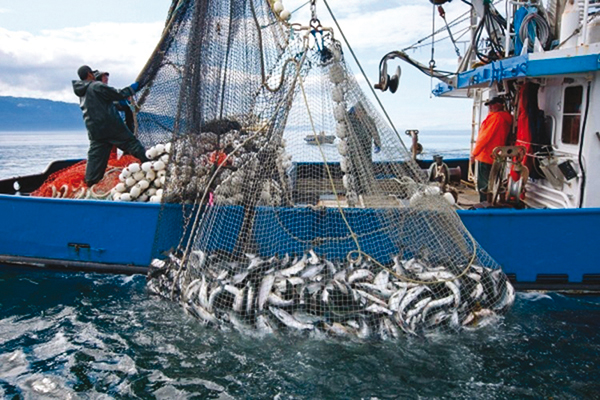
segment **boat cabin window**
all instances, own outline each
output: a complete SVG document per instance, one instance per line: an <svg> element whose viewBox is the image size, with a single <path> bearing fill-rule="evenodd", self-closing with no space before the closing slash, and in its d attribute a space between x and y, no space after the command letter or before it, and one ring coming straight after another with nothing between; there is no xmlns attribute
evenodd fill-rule
<svg viewBox="0 0 600 400"><path fill-rule="evenodd" d="M582 112L583 86L570 86L565 88L564 95L564 100L562 132L562 142L566 144L578 144L579 140L580 128Z"/></svg>

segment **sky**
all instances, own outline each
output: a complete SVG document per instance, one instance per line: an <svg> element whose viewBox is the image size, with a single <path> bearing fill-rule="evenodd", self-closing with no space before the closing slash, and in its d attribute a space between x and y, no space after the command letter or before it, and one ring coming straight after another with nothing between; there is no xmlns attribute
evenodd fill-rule
<svg viewBox="0 0 600 400"><path fill-rule="evenodd" d="M107 0L99 1L77 0L0 0L0 96L32 97L77 103L77 97L72 93L71 81L77 78L76 69L86 63L94 69L110 71L110 86L123 87L135 81L160 38L171 0ZM388 51L404 49L432 32L432 6L429 0L327 0L333 12L372 84L378 81L379 61ZM431 95L431 89L438 83L407 64L394 59L388 66L390 73L399 65L402 70L399 89L396 94L377 92L398 130L417 129L422 131L457 130L469 131L471 122L472 104L470 100L437 98ZM439 67L453 72L457 66L457 57L450 42L445 40L435 46L435 63ZM444 6L448 23L468 10L468 6L458 0ZM335 26L322 0L317 0L317 14L323 26ZM426 65L431 58L431 45L418 49L408 54ZM310 20L309 7L305 5L292 15L292 22L306 23ZM291 12L304 4L307 0L283 0L283 6ZM443 26L443 21L436 12L434 19L436 29ZM352 61L350 65L357 75L361 72ZM346 58L351 55L343 42ZM368 91L368 84L362 80L363 89ZM343 41L336 28L336 38ZM460 51L464 53L464 45L459 44Z"/></svg>

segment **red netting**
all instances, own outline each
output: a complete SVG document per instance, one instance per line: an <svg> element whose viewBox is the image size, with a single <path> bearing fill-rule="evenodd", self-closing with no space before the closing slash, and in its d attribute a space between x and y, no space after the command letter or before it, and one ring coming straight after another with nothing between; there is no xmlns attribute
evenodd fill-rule
<svg viewBox="0 0 600 400"><path fill-rule="evenodd" d="M115 151L109 159L108 164L103 179L99 182L90 188L84 183L87 160L85 160L66 168L51 174L45 182L38 189L31 193L31 196L44 197L67 198L92 198L101 199L110 197L110 190L119 183L119 175L124 167L128 166L129 164L139 162L137 158L130 155L124 155L118 158Z"/></svg>

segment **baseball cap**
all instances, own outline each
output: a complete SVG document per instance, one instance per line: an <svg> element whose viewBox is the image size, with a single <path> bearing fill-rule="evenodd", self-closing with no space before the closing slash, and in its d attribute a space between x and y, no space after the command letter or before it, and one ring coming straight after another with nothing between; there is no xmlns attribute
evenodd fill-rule
<svg viewBox="0 0 600 400"><path fill-rule="evenodd" d="M495 96L484 103L485 106L487 106L495 104L504 104L505 100L503 97L499 96Z"/></svg>
<svg viewBox="0 0 600 400"><path fill-rule="evenodd" d="M93 71L94 76L96 80L98 80L104 75L109 75L109 73L105 71Z"/></svg>

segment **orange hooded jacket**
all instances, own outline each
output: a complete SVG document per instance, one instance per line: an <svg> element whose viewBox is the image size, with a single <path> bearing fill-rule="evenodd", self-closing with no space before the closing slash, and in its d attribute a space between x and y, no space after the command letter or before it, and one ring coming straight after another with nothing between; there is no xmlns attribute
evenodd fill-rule
<svg viewBox="0 0 600 400"><path fill-rule="evenodd" d="M491 156L493 149L498 146L505 146L507 141L508 136L512 126L513 117L508 111L497 111L489 114L481 125L472 155L477 160L489 164L493 164L493 160Z"/></svg>

